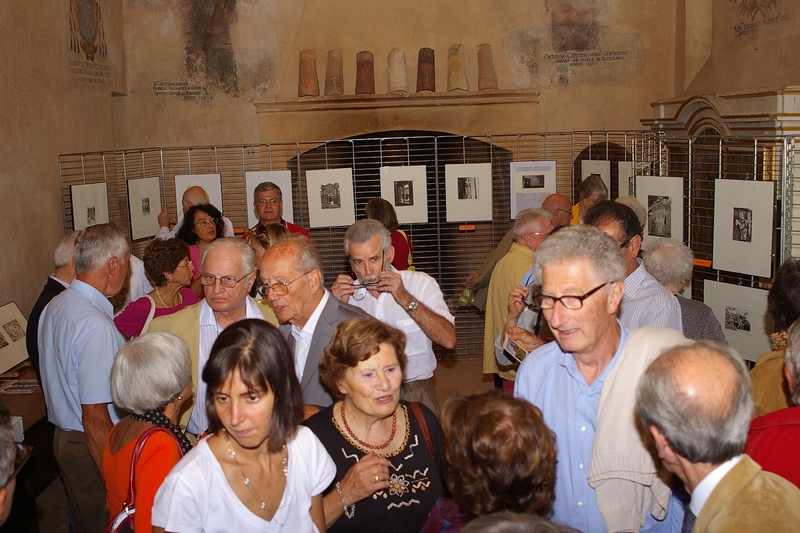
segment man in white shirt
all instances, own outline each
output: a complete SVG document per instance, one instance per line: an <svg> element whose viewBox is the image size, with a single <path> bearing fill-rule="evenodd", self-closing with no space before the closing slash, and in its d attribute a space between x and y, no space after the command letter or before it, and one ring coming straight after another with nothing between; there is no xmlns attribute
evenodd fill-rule
<svg viewBox="0 0 800 533"><path fill-rule="evenodd" d="M659 456L665 467L680 478L692 497L685 516L683 531L706 532L749 531L795 532L800 522L800 489L777 475L764 471L744 452L753 407L747 369L739 354L732 348L710 341L701 341L673 348L660 355L646 370L639 382L637 393L637 406L643 425L653 437Z"/></svg>
<svg viewBox="0 0 800 533"><path fill-rule="evenodd" d="M210 201L207 193L201 186L191 186L185 190L182 196L182 213L186 212L192 207L196 205L209 205ZM170 218L165 205L157 217L160 227L160 231L156 234L156 238L164 240L175 237L182 224L176 224L171 230L169 227ZM223 216L224 231L222 236L227 237L234 237L234 232L232 222L228 218ZM222 206L214 206L220 209Z"/></svg>
<svg viewBox="0 0 800 533"><path fill-rule="evenodd" d="M376 318L404 332L407 340L406 351L408 361L404 374L403 395L405 400L422 402L438 416L439 410L435 392L431 381L436 365L436 359L432 347L433 341L448 349L454 348L457 341L454 319L447 306L438 284L431 276L419 271L398 271L390 266L395 254L389 232L379 221L368 219L355 222L344 235L344 246L357 280L346 274L340 274L330 290L336 298L360 308Z"/></svg>

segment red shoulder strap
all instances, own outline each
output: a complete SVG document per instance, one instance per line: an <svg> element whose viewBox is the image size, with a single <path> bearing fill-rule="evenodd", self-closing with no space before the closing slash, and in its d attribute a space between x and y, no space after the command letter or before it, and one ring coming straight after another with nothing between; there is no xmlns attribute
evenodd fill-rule
<svg viewBox="0 0 800 533"><path fill-rule="evenodd" d="M411 406L416 419L421 428L423 435L432 458L436 460L432 442L427 424L418 402L409 402Z"/></svg>
<svg viewBox="0 0 800 533"><path fill-rule="evenodd" d="M140 455L148 439L155 434L159 432L164 432L171 436L178 443L177 439L173 433L166 428L158 427L152 427L143 432L138 439L132 456L129 481L129 489L127 498L123 508L134 508L136 491L135 488L135 469ZM183 452L178 442L180 451L180 455L183 456Z"/></svg>

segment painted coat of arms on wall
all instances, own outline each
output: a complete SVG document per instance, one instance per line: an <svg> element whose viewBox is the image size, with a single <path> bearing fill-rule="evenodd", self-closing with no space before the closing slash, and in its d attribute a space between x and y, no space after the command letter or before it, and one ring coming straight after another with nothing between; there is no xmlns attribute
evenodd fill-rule
<svg viewBox="0 0 800 533"><path fill-rule="evenodd" d="M77 53L83 51L87 60L94 61L95 55L99 53L101 57L107 56L107 48L102 23L100 0L70 0L70 51Z"/></svg>

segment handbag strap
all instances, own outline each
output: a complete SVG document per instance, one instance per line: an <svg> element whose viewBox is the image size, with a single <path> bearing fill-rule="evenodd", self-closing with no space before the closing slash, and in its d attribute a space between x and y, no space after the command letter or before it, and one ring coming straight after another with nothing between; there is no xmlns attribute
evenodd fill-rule
<svg viewBox="0 0 800 533"><path fill-rule="evenodd" d="M149 300L151 304L149 313L147 318L139 335L141 335L147 332L150 324L154 316L156 310L156 306L155 302L151 296L145 294L145 297Z"/></svg>
<svg viewBox="0 0 800 533"><path fill-rule="evenodd" d="M435 462L436 459L430 434L428 427L423 414L421 410L418 402L409 402L411 406L416 419L421 429L429 451Z"/></svg>
<svg viewBox="0 0 800 533"><path fill-rule="evenodd" d="M123 508L130 509L135 507L135 498L136 494L135 483L135 472L137 463L140 455L148 439L155 434L159 432L165 432L177 440L170 430L157 426L148 429L142 433L138 439L132 456L131 463L128 495ZM180 455L183 456L183 452L179 444Z"/></svg>

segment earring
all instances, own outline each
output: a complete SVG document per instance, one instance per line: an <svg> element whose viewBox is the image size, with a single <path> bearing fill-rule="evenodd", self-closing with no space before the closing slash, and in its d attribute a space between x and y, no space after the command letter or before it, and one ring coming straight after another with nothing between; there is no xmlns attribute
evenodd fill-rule
<svg viewBox="0 0 800 533"><path fill-rule="evenodd" d="M181 392L176 395L176 396L178 400L182 400L183 398L183 393Z"/></svg>

